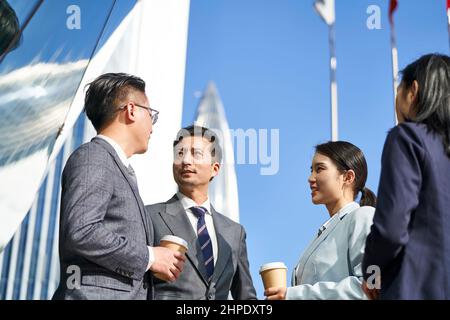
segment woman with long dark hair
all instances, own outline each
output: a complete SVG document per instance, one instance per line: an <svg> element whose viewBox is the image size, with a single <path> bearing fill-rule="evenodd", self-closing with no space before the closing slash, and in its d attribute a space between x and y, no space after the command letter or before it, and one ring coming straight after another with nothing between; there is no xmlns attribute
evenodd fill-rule
<svg viewBox="0 0 450 320"><path fill-rule="evenodd" d="M371 226L376 202L376 197L365 185L367 178L367 165L362 151L351 143L342 141L326 143L316 146L316 151L312 161L311 174L308 180L311 190L311 196L313 204L324 204L331 218L319 229L318 234L307 249L295 268L292 278L292 286L288 288L268 288L265 293L269 300L282 299L364 299L365 295L361 287L362 279L361 263L364 251L365 240ZM360 193L361 197L359 204L354 201Z"/></svg>
<svg viewBox="0 0 450 320"><path fill-rule="evenodd" d="M371 231L367 239L363 266L365 282L363 288L370 299L450 299L450 99L450 57L438 54L428 54L408 65L402 72L402 80L397 91L396 108L399 124L389 132L384 146L378 196L378 202Z"/></svg>

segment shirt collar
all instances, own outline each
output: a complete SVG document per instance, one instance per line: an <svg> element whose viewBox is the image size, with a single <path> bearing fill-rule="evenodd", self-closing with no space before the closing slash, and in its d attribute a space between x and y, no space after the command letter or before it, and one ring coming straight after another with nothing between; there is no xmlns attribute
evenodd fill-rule
<svg viewBox="0 0 450 320"><path fill-rule="evenodd" d="M104 135L99 134L97 137L102 139L109 143L114 149L119 158L125 167L129 168L129 161L124 151L116 141L111 138Z"/></svg>
<svg viewBox="0 0 450 320"><path fill-rule="evenodd" d="M321 227L319 230L323 231L326 229L333 219L336 219L338 216L341 221L345 215L351 212L360 207L358 203L354 202L350 202L343 207L326 221Z"/></svg>
<svg viewBox="0 0 450 320"><path fill-rule="evenodd" d="M180 201L182 206L185 211L189 209L194 206L199 206L197 203L190 198L186 196L179 191L177 192L177 196ZM209 198L204 202L200 206L205 208L206 209L208 214L212 215L211 206Z"/></svg>
<svg viewBox="0 0 450 320"><path fill-rule="evenodd" d="M356 202L353 201L347 204L339 210L336 214L337 216L338 214L340 219L341 219L347 214L355 210L361 206Z"/></svg>

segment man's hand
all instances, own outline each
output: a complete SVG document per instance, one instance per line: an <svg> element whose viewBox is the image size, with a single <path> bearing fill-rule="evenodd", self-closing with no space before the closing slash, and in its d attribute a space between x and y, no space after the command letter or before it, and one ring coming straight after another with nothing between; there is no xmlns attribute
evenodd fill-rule
<svg viewBox="0 0 450 320"><path fill-rule="evenodd" d="M153 251L155 258L155 260L151 266L150 269L156 277L162 280L172 282L176 280L179 276L183 269L185 260L185 255L179 252L163 247L153 247Z"/></svg>
<svg viewBox="0 0 450 320"><path fill-rule="evenodd" d="M370 289L368 288L367 283L366 281L363 281L362 286L361 284L362 289L370 301L371 300L377 300L379 296L379 289L374 289L376 288Z"/></svg>
<svg viewBox="0 0 450 320"><path fill-rule="evenodd" d="M283 287L271 287L264 291L264 294L267 298L267 300L285 300L286 296L287 288Z"/></svg>

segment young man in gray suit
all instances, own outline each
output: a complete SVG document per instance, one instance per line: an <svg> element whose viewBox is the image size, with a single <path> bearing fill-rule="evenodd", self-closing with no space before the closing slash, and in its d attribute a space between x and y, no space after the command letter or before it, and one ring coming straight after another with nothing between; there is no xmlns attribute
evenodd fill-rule
<svg viewBox="0 0 450 320"><path fill-rule="evenodd" d="M153 222L155 243L159 243L160 239L166 235L173 235L183 238L188 242L187 261L184 267L184 271L176 281L171 283L155 279L155 299L218 299L222 300L228 299L230 291L233 298L239 300L256 299L256 294L249 270L246 245L246 233L242 226L217 212L210 203L208 196L208 190L209 182L219 173L221 158L221 150L217 137L211 130L197 126L191 126L180 130L174 143L173 175L180 191L167 202L146 206L148 220Z"/></svg>
<svg viewBox="0 0 450 320"><path fill-rule="evenodd" d="M144 153L147 149L153 126L157 119L158 112L149 107L149 102L145 92L145 84L142 79L122 73L116 74L103 74L90 84L85 99L85 112L99 134L89 142L79 147L70 157L63 172L59 243L60 263L60 283L53 299L147 299L153 296L152 277L148 270L160 274L165 280L174 281L182 270L185 258L180 254L161 247L153 247L153 230L151 220L146 219L134 172L127 159L134 154Z"/></svg>

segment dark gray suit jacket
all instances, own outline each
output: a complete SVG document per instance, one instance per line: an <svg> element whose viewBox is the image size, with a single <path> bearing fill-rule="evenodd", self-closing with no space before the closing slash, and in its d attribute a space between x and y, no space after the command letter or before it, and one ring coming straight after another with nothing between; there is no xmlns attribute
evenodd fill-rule
<svg viewBox="0 0 450 320"><path fill-rule="evenodd" d="M212 215L218 243L218 257L211 282L208 283L201 250L192 226L176 194L172 199L167 202L146 206L148 220L152 221L154 229L154 243L158 244L163 235L175 235L185 239L188 243L189 248L186 254L187 259L180 277L173 283L162 281L154 278L154 299L171 300L185 299L194 300L206 299L227 300L230 292L233 298L239 300L256 299L256 292L254 288L249 270L246 245L246 233L242 226L212 209Z"/></svg>
<svg viewBox="0 0 450 320"><path fill-rule="evenodd" d="M149 258L147 245L152 245L153 234L150 220L146 219L143 203L139 195L137 185L110 144L99 138L94 138L92 141L81 146L70 156L63 172L60 227L59 235L60 273L60 284L52 299L147 299L150 276L146 274Z"/></svg>

